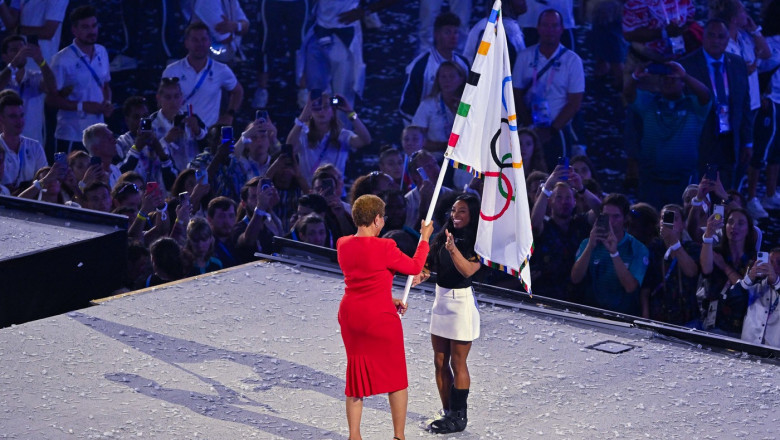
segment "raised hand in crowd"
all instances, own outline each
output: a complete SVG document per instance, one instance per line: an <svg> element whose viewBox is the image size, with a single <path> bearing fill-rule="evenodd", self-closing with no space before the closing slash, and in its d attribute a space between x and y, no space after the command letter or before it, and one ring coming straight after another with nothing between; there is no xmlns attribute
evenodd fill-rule
<svg viewBox="0 0 780 440"><path fill-rule="evenodd" d="M84 183L84 187L88 186L93 183L99 181L103 182L108 183L108 176L107 174L100 164L90 164L86 170L82 182Z"/></svg>

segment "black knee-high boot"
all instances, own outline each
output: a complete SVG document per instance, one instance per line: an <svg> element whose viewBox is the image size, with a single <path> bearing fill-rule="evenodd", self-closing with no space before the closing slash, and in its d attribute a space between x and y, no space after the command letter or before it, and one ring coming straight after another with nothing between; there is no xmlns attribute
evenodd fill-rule
<svg viewBox="0 0 780 440"><path fill-rule="evenodd" d="M467 400L470 389L456 389L453 384L450 391L449 405L450 407L448 414L443 418L432 423L431 428L432 432L437 433L449 433L462 431L466 428L467 422Z"/></svg>

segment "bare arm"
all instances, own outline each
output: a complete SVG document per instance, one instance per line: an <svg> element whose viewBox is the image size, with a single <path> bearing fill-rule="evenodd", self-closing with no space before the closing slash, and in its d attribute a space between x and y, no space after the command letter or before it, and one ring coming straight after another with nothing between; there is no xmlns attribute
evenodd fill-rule
<svg viewBox="0 0 780 440"><path fill-rule="evenodd" d="M59 21L51 20L46 20L42 26L20 26L20 33L27 36L32 35L37 35L40 39L49 40L53 38L60 23Z"/></svg>
<svg viewBox="0 0 780 440"><path fill-rule="evenodd" d="M454 243L454 240L450 232L445 229L447 239L445 243L445 247L449 252L456 269L464 278L469 278L475 274L480 269L481 265L479 262L470 261L465 258L457 248Z"/></svg>

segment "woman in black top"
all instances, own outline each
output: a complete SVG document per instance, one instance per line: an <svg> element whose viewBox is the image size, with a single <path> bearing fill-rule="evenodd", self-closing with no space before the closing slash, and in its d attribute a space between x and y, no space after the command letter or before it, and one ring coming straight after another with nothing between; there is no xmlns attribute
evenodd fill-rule
<svg viewBox="0 0 780 440"><path fill-rule="evenodd" d="M434 239L428 261L428 268L437 272L436 296L432 310L430 330L434 355L436 381L443 408L432 421L429 428L436 433L458 432L465 429L467 422L467 400L470 384L470 377L466 361L473 340L479 337L480 321L475 299L471 287L471 279L481 266L474 250L480 207L479 198L469 194L462 194L456 198L445 227ZM424 281L431 273L425 269L416 281Z"/></svg>

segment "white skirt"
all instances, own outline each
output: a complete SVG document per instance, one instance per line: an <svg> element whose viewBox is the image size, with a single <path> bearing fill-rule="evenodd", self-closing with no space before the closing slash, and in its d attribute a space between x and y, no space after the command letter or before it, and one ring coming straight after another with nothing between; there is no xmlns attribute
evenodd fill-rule
<svg viewBox="0 0 780 440"><path fill-rule="evenodd" d="M435 291L436 295L431 313L430 332L435 335L452 340L463 341L472 341L478 338L480 333L480 318L472 288L449 289L436 285Z"/></svg>

